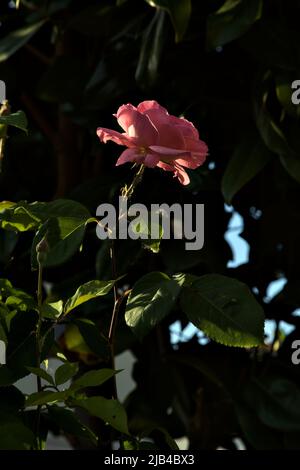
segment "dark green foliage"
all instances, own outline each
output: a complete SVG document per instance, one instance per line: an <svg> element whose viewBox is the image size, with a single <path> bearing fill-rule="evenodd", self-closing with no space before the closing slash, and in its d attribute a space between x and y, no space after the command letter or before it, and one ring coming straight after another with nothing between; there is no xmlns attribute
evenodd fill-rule
<svg viewBox="0 0 300 470"><path fill-rule="evenodd" d="M0 117L0 138L8 131L0 176L0 256L0 340L6 344L6 365L0 365L0 449L42 449L49 430L66 435L75 447L103 445L109 439L124 439L124 448L176 449L175 439L187 435L192 449L211 449L231 445L233 436L241 438L247 449L299 449L299 367L291 362L293 340L300 340L299 317L292 314L300 305L299 285L300 275L300 168L299 107L291 103L291 82L300 78L299 20L300 1L266 0L114 0L96 1L60 0L20 2L18 11L2 1L0 18L0 79L5 81L12 114ZM95 133L98 126L121 130L112 116L123 103L137 104L146 99L155 99L173 114L182 115L194 123L210 150L206 164L190 173L191 184L185 188L160 169L147 170L132 199L147 205L154 203L205 203L205 242L202 250L187 252L181 240L158 240L153 244L122 240L115 243L118 285L122 293L116 336L115 353L131 350L136 359L132 374L136 386L123 405L111 397L115 373L111 364L108 334L115 293L108 242L96 238L95 212L101 202L117 202L118 190L133 179L130 165L114 168L122 149L114 144L101 145ZM233 252L224 237L231 215L224 208L225 202L241 215L244 226L240 236L249 244L249 260L237 267L227 267ZM42 260L43 278L51 293L43 289L43 305L37 304L37 246L43 239L48 243ZM176 322L184 329L191 322L211 339L204 342L195 334L171 343L170 325ZM13 384L31 373L42 380L42 389L26 398ZM263 345L263 315L277 325L273 344ZM271 282L283 276L288 280L284 290L268 302L267 290ZM61 360L60 368L53 374L42 361L52 356ZM43 344L37 344L38 314L42 316L41 335ZM282 320L296 327L288 336L282 328ZM39 431L35 426L41 410Z"/></svg>

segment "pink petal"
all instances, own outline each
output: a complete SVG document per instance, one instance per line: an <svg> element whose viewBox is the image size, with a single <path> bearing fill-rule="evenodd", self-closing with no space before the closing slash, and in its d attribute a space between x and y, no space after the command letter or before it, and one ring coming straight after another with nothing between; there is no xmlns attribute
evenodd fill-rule
<svg viewBox="0 0 300 470"><path fill-rule="evenodd" d="M184 169L178 165L176 165L175 174L174 176L178 178L179 182L183 185L187 185L190 183L190 179L188 175Z"/></svg>
<svg viewBox="0 0 300 470"><path fill-rule="evenodd" d="M174 172L175 170L175 169L174 165L170 164L160 161L157 165L160 169L161 168L166 171L170 171Z"/></svg>
<svg viewBox="0 0 300 470"><path fill-rule="evenodd" d="M174 173L174 177L177 177L181 184L185 185L189 184L190 180L189 177L185 171L181 166L176 164L172 165L160 161L157 166L162 169L166 171L170 171Z"/></svg>
<svg viewBox="0 0 300 470"><path fill-rule="evenodd" d="M206 143L201 140L199 140L191 139L187 137L185 137L185 148L190 151L196 153L198 153L206 157L208 153L208 148L206 144Z"/></svg>
<svg viewBox="0 0 300 470"><path fill-rule="evenodd" d="M144 113L150 110L157 109L162 111L166 114L168 114L166 109L159 105L157 101L153 100L147 100L149 101L144 101L139 104L137 108L138 111L142 113Z"/></svg>
<svg viewBox="0 0 300 470"><path fill-rule="evenodd" d="M155 145L150 145L149 149L160 156L162 160L174 160L177 158L185 156L189 157L190 156L190 152L183 149L178 149L161 146Z"/></svg>
<svg viewBox="0 0 300 470"><path fill-rule="evenodd" d="M167 123L163 123L158 127L159 135L159 140L158 145L162 147L185 150L186 149L185 142L184 138L179 127L173 126Z"/></svg>
<svg viewBox="0 0 300 470"><path fill-rule="evenodd" d="M136 144L135 139L129 137L116 131L109 129L99 127L97 130L97 134L100 140L105 143L110 140L111 140L119 145L123 145L128 147L132 147L136 146Z"/></svg>
<svg viewBox="0 0 300 470"><path fill-rule="evenodd" d="M195 169L202 165L205 161L205 156L197 154L191 154L187 157L181 157L176 159L175 162L184 167L186 167L191 169Z"/></svg>
<svg viewBox="0 0 300 470"><path fill-rule="evenodd" d="M131 115L130 111L131 112L137 111L137 108L130 104L126 104L119 107L117 113L113 115L118 119L118 121L119 125L123 128L126 133L128 129L132 122Z"/></svg>
<svg viewBox="0 0 300 470"><path fill-rule="evenodd" d="M170 116L171 120L170 120L172 124L178 126L181 130L184 136L198 140L199 139L199 135L198 131L194 125L189 121L183 117L179 118L174 116Z"/></svg>
<svg viewBox="0 0 300 470"><path fill-rule="evenodd" d="M159 162L160 161L159 156L157 156L153 154L147 154L143 163L144 163L145 166L152 168L154 168Z"/></svg>
<svg viewBox="0 0 300 470"><path fill-rule="evenodd" d="M144 159L144 156L139 153L138 149L134 148L130 148L125 150L124 150L118 159L116 163L116 166L122 165L122 164L130 162L141 163L143 163Z"/></svg>
<svg viewBox="0 0 300 470"><path fill-rule="evenodd" d="M135 138L139 146L148 146L152 144L156 144L158 139L158 133L156 129L151 122L147 116L143 114L138 111L131 105L124 105L119 108L117 115L118 122L121 127L125 130L129 138Z"/></svg>
<svg viewBox="0 0 300 470"><path fill-rule="evenodd" d="M144 112L145 116L146 114L150 120L159 132L162 125L171 123L170 122L170 116L164 108L149 108L151 109L146 109Z"/></svg>

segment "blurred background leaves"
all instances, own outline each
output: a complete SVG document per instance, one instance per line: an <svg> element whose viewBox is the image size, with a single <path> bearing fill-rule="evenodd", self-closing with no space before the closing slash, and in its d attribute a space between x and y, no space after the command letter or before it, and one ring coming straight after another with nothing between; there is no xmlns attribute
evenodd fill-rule
<svg viewBox="0 0 300 470"><path fill-rule="evenodd" d="M33 202L65 198L85 205L92 216L100 202L114 202L122 183L131 179L130 167L113 167L121 150L112 145L101 146L96 136L97 125L117 129L113 114L122 103L136 104L145 99L156 99L173 114L183 115L194 123L211 152L205 165L192 173L190 186L183 188L167 174L158 170L146 171L143 187L137 188L136 199L146 204L163 202L205 203L205 247L199 252L185 252L182 242L162 240L159 254L146 250L138 243L117 243L118 274L127 274L125 283L130 287L149 271L162 271L171 274L180 271L200 276L213 273L230 276L248 285L262 306L273 332L266 345L257 349L237 350L206 340L196 332L186 337L183 332L188 325L179 305L174 303L172 311L140 344L125 323L122 309L117 334L117 353L130 349L136 359L133 375L137 388L126 399L130 430L138 432L143 429L163 426L174 437L188 436L191 448L213 449L219 446L234 448L233 438L239 437L248 449L299 448L299 370L291 361L291 344L299 335L299 317L295 313L300 306L298 291L300 256L300 173L299 108L290 102L292 80L300 79L299 1L267 0L110 0L81 2L77 0L20 0L18 9L13 1L0 2L0 79L5 81L12 111L24 110L28 119L28 135L10 126L0 178L0 200ZM45 279L51 287L50 300L66 299L75 293L78 285L96 279L111 279L107 245L96 238L94 225L80 226L78 237L79 251L69 253L67 261L61 251L45 272ZM79 362L84 370L107 360L107 347L99 338L99 331L107 331L113 298L109 295L78 307L74 324L70 324L59 339L60 347L68 357ZM30 265L32 234L27 232L19 239L15 232L0 232L0 277L10 279L13 284L34 295L36 279ZM24 366L33 366L30 331L37 320L29 305L26 325L12 303L0 310L2 337L11 344L8 353L25 330L28 344L10 358L6 368L1 368L0 383L12 383L11 366L17 364L17 378L25 374ZM235 213L241 222L239 237L248 245L249 255L243 263L237 262L234 247L228 242L229 224ZM30 446L32 436L17 413L22 404L14 411L23 442L21 449ZM285 281L285 290L269 298L269 286L280 279ZM62 230L68 230L69 225L51 228L55 245ZM174 341L169 327L179 323L178 336ZM8 330L3 318L11 318Z"/></svg>

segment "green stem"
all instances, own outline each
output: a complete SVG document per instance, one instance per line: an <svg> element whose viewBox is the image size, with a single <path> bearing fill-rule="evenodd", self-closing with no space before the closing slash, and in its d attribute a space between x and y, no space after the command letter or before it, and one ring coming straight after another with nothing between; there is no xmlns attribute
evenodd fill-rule
<svg viewBox="0 0 300 470"><path fill-rule="evenodd" d="M135 175L131 184L128 188L127 188L126 184L121 190L121 196L125 197L129 199L131 198L137 185L142 181L143 174L144 174L145 167L142 163L139 168Z"/></svg>
<svg viewBox="0 0 300 470"><path fill-rule="evenodd" d="M41 337L42 315L41 311L42 307L42 278L43 270L41 265L39 262L38 267L38 286L37 291L38 313L38 320L36 330L36 353L37 367L40 368L41 358ZM40 426L41 410L41 406L38 406L37 409L36 432L37 444L37 449L42 450L41 442L39 436ZM37 387L38 393L42 391L41 377L37 376Z"/></svg>

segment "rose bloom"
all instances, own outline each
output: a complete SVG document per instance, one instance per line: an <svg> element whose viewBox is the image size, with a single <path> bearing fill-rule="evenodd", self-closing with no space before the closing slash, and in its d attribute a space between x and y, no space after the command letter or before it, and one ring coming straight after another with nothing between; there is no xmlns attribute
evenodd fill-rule
<svg viewBox="0 0 300 470"><path fill-rule="evenodd" d="M181 184L185 185L189 184L189 178L184 168L195 169L203 164L208 153L208 147L199 137L199 133L192 123L183 118L179 118L169 114L166 109L161 106L155 101L144 101L136 107L130 104L122 105L114 116L125 132L121 133L113 130L100 127L97 130L97 134L101 141L105 143L110 140L127 147L117 161L116 166L129 162L141 164L151 168L158 167L166 171L171 171L179 180Z"/></svg>

